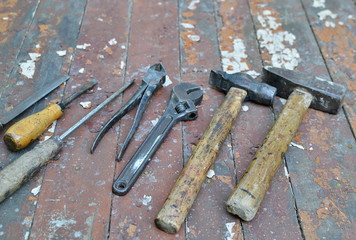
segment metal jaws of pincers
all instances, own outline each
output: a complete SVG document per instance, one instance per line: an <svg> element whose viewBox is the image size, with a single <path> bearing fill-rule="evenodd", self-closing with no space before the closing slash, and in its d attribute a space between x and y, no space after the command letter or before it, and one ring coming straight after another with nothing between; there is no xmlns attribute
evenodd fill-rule
<svg viewBox="0 0 356 240"><path fill-rule="evenodd" d="M113 115L111 119L105 124L97 135L92 145L90 152L93 153L101 140L111 127L138 104L139 104L132 126L117 157L118 162L123 155L139 124L142 118L142 116L147 105L154 92L160 88L165 83L166 75L166 71L162 63L157 63L149 67L146 75L145 75L139 88L123 107L117 112Z"/></svg>
<svg viewBox="0 0 356 240"><path fill-rule="evenodd" d="M197 106L201 103L203 96L203 91L199 86L191 83L181 83L173 88L170 101L164 113L155 126L148 135L142 144L130 160L113 184L113 192L120 196L127 194L138 178L152 157L155 152L173 127L178 121L185 121L194 120L198 117L197 110Z"/></svg>

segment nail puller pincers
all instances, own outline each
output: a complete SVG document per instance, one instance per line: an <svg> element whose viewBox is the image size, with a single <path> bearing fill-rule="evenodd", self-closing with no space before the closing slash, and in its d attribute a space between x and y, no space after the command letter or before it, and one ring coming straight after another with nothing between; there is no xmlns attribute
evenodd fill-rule
<svg viewBox="0 0 356 240"><path fill-rule="evenodd" d="M199 86L191 83L182 83L173 87L170 101L163 115L152 130L118 177L113 184L113 192L116 194L121 196L126 194L131 188L138 178L150 160L151 158L171 129L178 121L182 121L195 120L197 117L197 105L199 105L203 96L203 91Z"/></svg>
<svg viewBox="0 0 356 240"><path fill-rule="evenodd" d="M90 152L93 153L97 146L100 141L110 128L139 103L139 105L131 128L117 157L118 162L120 160L137 128L142 118L143 113L150 99L155 91L160 88L164 84L166 77L166 71L162 63L156 63L149 68L146 74L142 80L142 84L132 97L128 101L119 111L115 113L112 117L102 128L96 137L92 145Z"/></svg>

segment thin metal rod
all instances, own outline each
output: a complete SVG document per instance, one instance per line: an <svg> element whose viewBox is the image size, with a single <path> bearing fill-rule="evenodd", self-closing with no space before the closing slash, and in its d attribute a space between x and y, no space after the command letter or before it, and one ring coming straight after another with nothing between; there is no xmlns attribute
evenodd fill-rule
<svg viewBox="0 0 356 240"><path fill-rule="evenodd" d="M90 112L83 118L75 124L73 126L60 136L61 141L62 140L72 133L74 131L82 124L86 121L96 113L101 110L101 109L115 98L118 96L130 86L133 84L133 81L131 81L127 83L103 102Z"/></svg>

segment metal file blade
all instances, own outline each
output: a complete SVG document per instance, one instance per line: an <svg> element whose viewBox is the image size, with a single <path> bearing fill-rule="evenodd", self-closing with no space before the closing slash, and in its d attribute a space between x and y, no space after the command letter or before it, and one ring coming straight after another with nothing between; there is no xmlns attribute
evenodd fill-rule
<svg viewBox="0 0 356 240"><path fill-rule="evenodd" d="M34 93L17 105L12 109L8 112L4 113L4 116L0 116L0 129L6 124L24 111L42 98L48 94L64 82L69 79L69 76L60 76L60 77L50 83L46 84L43 88L39 89L37 89Z"/></svg>

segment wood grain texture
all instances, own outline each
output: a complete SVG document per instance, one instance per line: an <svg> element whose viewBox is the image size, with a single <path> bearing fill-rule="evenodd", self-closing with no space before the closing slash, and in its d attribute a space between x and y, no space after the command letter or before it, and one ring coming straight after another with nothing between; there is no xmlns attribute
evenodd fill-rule
<svg viewBox="0 0 356 240"><path fill-rule="evenodd" d="M232 194L226 202L227 211L238 216L246 221L250 221L254 218L275 175L282 161L282 159L296 133L303 118L313 99L312 95L307 92L298 89L293 91L278 118L270 131L267 135L263 143L252 160L243 178L239 181L237 186Z"/></svg>
<svg viewBox="0 0 356 240"><path fill-rule="evenodd" d="M13 125L6 131L3 139L8 148L12 151L17 151L22 149L28 146L32 142L38 138L46 129L50 124L62 116L63 112L61 108L58 104L51 103L44 109L39 112L29 116L19 121Z"/></svg>
<svg viewBox="0 0 356 240"><path fill-rule="evenodd" d="M207 172L213 163L226 137L232 126L234 120L237 116L240 110L247 93L246 91L236 88L230 88L223 103L221 105L216 111L212 119L200 140L179 176L168 197L162 208L158 214L155 220L156 225L162 230L169 233L176 233L180 228L183 222L195 200L206 177Z"/></svg>
<svg viewBox="0 0 356 240"><path fill-rule="evenodd" d="M62 144L61 140L56 138L52 138L35 147L33 150L23 155L17 159L0 171L0 182L1 186L0 197L0 202L1 202L8 197L14 193L17 189L21 187L23 183L29 180L33 175L39 171L42 166L46 164L58 153L61 148Z"/></svg>

